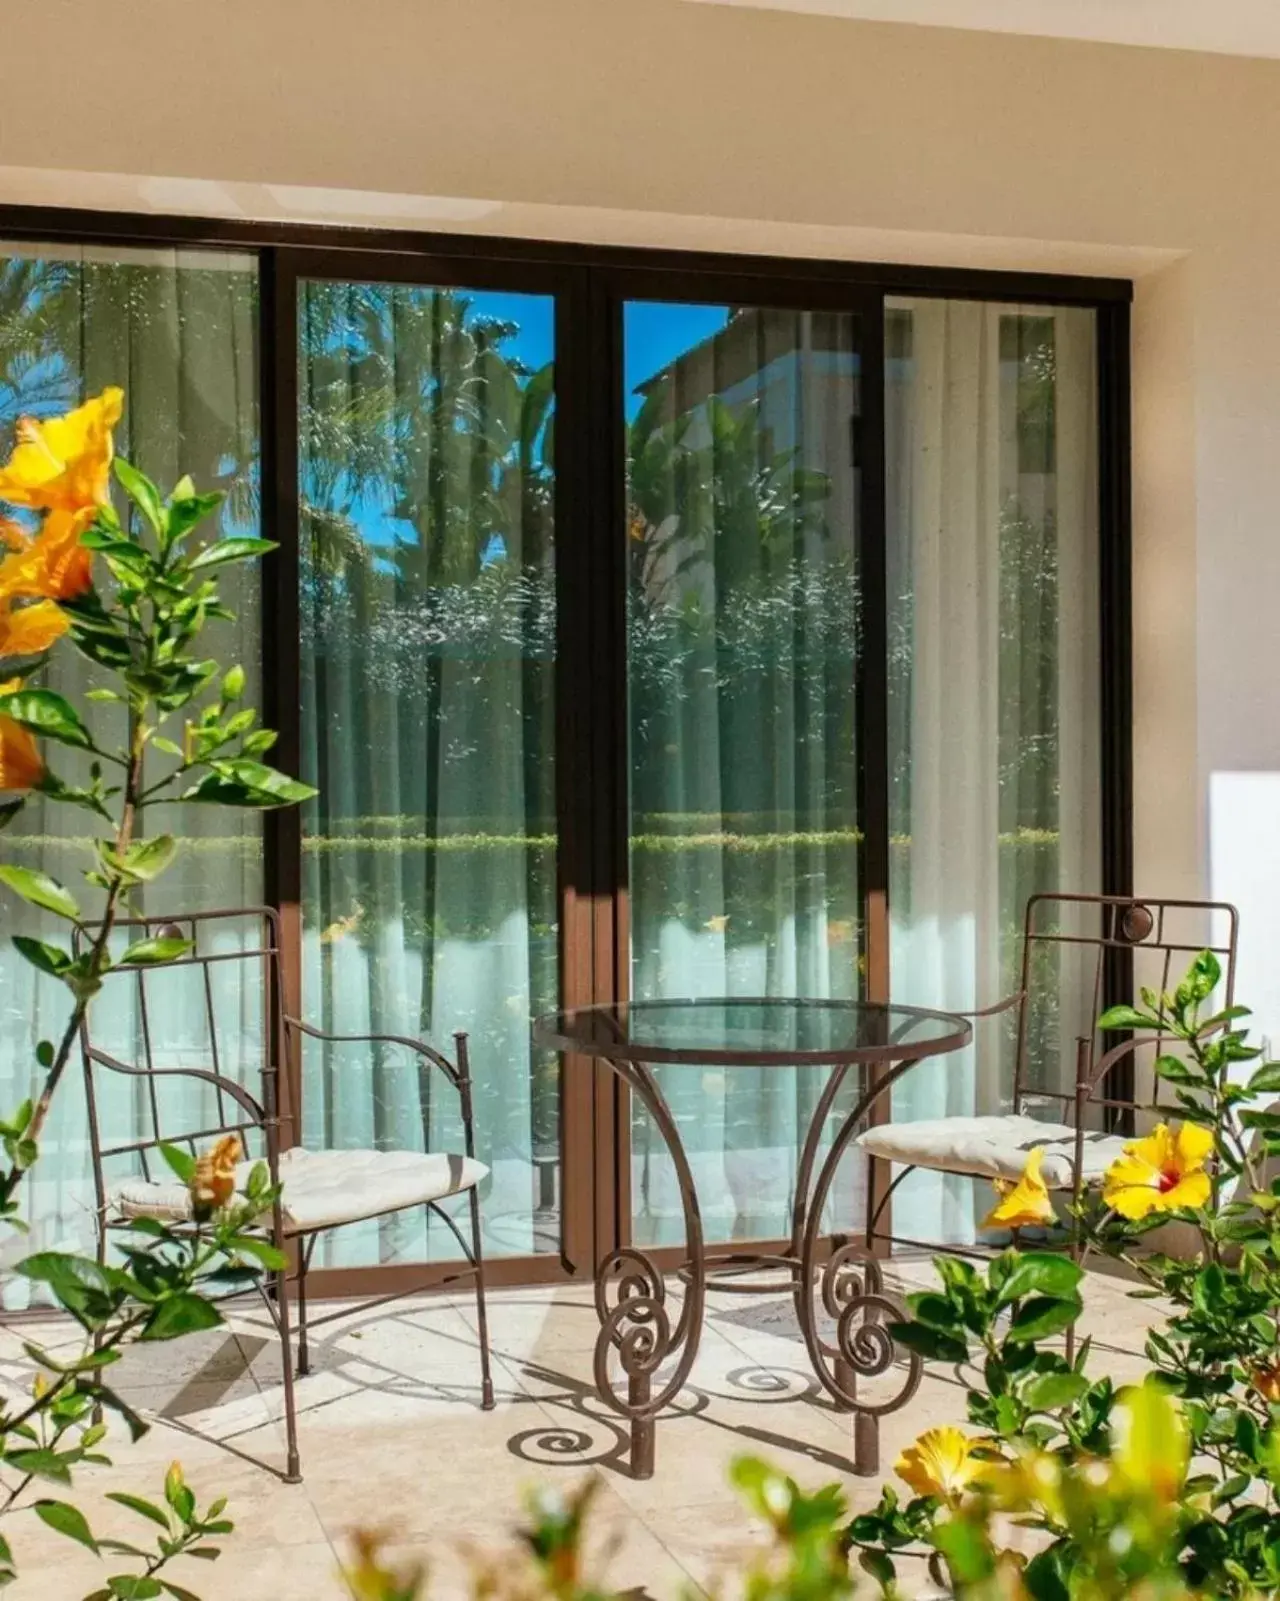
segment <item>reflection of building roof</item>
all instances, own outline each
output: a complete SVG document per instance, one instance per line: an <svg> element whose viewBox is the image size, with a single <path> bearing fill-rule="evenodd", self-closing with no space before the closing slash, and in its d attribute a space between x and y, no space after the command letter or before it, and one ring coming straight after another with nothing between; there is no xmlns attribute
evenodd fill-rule
<svg viewBox="0 0 1280 1601"><path fill-rule="evenodd" d="M794 312L774 308L732 307L727 325L694 345L634 388L636 393L647 397L662 385L670 385L673 412L680 413L693 409L714 394L724 396L740 384L758 384L764 371L796 353L842 358L847 370L855 364L854 323L849 313L828 311Z"/></svg>

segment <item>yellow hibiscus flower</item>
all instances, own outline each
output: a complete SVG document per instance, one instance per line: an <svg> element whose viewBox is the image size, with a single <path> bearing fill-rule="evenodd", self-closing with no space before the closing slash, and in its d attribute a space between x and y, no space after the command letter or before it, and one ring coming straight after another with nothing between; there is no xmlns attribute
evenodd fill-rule
<svg viewBox="0 0 1280 1601"><path fill-rule="evenodd" d="M110 387L67 414L42 421L27 417L18 421L15 447L8 463L0 471L0 500L36 509L71 512L105 505L109 497L109 474L113 451L112 429L122 414L124 394L120 388Z"/></svg>
<svg viewBox="0 0 1280 1601"><path fill-rule="evenodd" d="M52 600L42 600L15 610L4 597L0 597L0 658L7 656L32 656L47 650L69 627L69 619Z"/></svg>
<svg viewBox="0 0 1280 1601"><path fill-rule="evenodd" d="M38 534L21 548L0 561L0 597L30 596L59 600L73 599L90 589L92 581L92 551L80 544L81 536L94 521L97 508L90 506L75 512L60 510L50 512Z"/></svg>
<svg viewBox="0 0 1280 1601"><path fill-rule="evenodd" d="M44 770L35 741L29 730L10 717L0 715L0 792L30 790L41 779ZM13 693L22 687L22 681L16 678L0 684L0 695Z"/></svg>
<svg viewBox="0 0 1280 1601"><path fill-rule="evenodd" d="M1211 1185L1205 1165L1214 1147L1213 1133L1197 1124L1184 1123L1175 1131L1160 1123L1147 1137L1124 1146L1124 1155L1111 1165L1104 1176L1103 1197L1106 1204L1128 1220L1139 1220L1152 1212L1201 1207L1210 1199Z"/></svg>
<svg viewBox="0 0 1280 1601"><path fill-rule="evenodd" d="M1044 1147L1036 1147L1029 1152L1022 1175L1017 1181L994 1179L993 1184L999 1198L997 1203L980 1225L983 1229L1014 1228L1052 1224L1056 1216L1050 1193L1041 1175Z"/></svg>
<svg viewBox="0 0 1280 1601"><path fill-rule="evenodd" d="M920 1496L934 1496L953 1502L986 1471L987 1463L973 1454L973 1443L959 1428L944 1426L926 1432L900 1455L895 1464L896 1473Z"/></svg>

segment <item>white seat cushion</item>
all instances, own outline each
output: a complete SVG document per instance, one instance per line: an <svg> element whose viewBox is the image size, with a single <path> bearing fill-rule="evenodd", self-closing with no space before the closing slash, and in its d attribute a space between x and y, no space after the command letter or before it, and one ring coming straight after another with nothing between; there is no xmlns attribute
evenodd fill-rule
<svg viewBox="0 0 1280 1601"><path fill-rule="evenodd" d="M1038 1146L1044 1149L1042 1176L1048 1188L1069 1189L1074 1187L1075 1129L1069 1125L1014 1114L888 1123L867 1129L856 1142L865 1152L897 1164L992 1178L1017 1179L1022 1173L1029 1151ZM1083 1153L1084 1180L1088 1184L1098 1184L1106 1170L1122 1153L1128 1137L1085 1131Z"/></svg>
<svg viewBox="0 0 1280 1601"><path fill-rule="evenodd" d="M359 1150L310 1151L296 1147L281 1154L279 1165L285 1230L293 1234L339 1225L439 1199L474 1187L489 1173L486 1165L472 1158L447 1153ZM185 1221L192 1216L187 1188L175 1179L151 1181L139 1177L118 1185L111 1196L117 1217L151 1217L166 1221ZM236 1188L242 1192L254 1163L244 1162L236 1167Z"/></svg>

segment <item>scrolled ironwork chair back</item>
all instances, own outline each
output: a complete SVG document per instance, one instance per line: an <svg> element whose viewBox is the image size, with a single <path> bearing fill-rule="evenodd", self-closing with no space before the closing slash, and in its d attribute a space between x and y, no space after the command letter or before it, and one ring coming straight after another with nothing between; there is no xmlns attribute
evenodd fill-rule
<svg viewBox="0 0 1280 1601"><path fill-rule="evenodd" d="M1138 1073L1148 1052L1152 1060L1172 1047L1167 1034L1130 1038L1102 1034L1095 1022L1109 1004L1119 1001L1138 1003L1142 987L1161 993L1173 989L1194 957L1207 950L1216 955L1222 970L1218 1008L1233 1004L1238 936L1238 912L1225 902L1053 892L1033 895L1027 905L1024 926L1013 1109L1020 1112L1032 1101L1052 1101L1074 1109L1078 1120L1097 1111L1105 1119L1121 1114L1180 1115L1180 1109L1161 1093L1162 1081L1152 1078L1149 1095ZM1061 968L1065 962L1075 962L1074 987L1088 1011L1079 1028L1059 1027L1059 1045L1064 1053L1078 1037L1071 1091L1029 1084L1033 1006L1045 969L1057 970L1061 992Z"/></svg>
<svg viewBox="0 0 1280 1601"><path fill-rule="evenodd" d="M183 956L157 963L117 966L105 977L102 995L90 1006L82 1031L85 1092L95 1188L100 1211L108 1205L107 1163L132 1157L147 1180L168 1172L157 1153L162 1143L182 1147L194 1155L222 1135L239 1133L250 1156L265 1158L275 1178L282 1139L282 1090L291 1077L291 1051L285 1020L279 918L272 908L247 907L186 914L118 919L112 932L125 942L167 934L188 939L193 947ZM116 1138L105 1129L103 1073L131 1080L136 1089L128 1110L126 1138ZM132 1005L124 1015L127 1049L112 1038L110 998L127 986L132 987ZM231 1006L260 1014L250 1026L235 1028L226 1014ZM179 1014L178 1043L173 1040L175 981L182 979ZM191 1087L203 1085L202 1115L191 1114ZM236 975L236 988L228 994L225 974ZM186 1091L173 1106L169 1086Z"/></svg>

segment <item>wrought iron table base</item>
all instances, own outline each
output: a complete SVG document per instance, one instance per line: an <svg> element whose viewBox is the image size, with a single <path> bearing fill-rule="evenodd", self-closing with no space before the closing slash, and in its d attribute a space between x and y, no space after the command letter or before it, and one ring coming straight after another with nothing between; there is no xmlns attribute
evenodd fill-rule
<svg viewBox="0 0 1280 1601"><path fill-rule="evenodd" d="M648 1064L611 1056L604 1058L640 1099L671 1154L680 1191L688 1257L677 1273L686 1288L678 1320L672 1326L664 1276L650 1255L631 1245L605 1257L596 1273L595 1302L600 1325L594 1356L594 1375L601 1398L630 1423L632 1476L642 1480L654 1474L656 1418L683 1388L697 1356L707 1291L776 1294L784 1285L731 1281L757 1266L787 1269L799 1324L815 1375L840 1410L853 1415L854 1473L867 1477L879 1473L879 1418L908 1404L920 1381L923 1360L914 1352L904 1352L907 1378L890 1400L872 1403L859 1394L859 1381L888 1372L899 1354L885 1323L901 1315L901 1308L885 1294L880 1263L862 1243L842 1243L821 1261L821 1221L838 1167L873 1105L917 1059L899 1061L882 1072L843 1121L814 1181L822 1133L850 1066L834 1067L810 1121L797 1171L790 1251L785 1255L705 1254L700 1204L685 1149L660 1086ZM815 1291L823 1311L835 1324L834 1346L819 1331ZM661 1365L678 1352L675 1369L655 1394L654 1379ZM619 1385L611 1359L616 1353L625 1387ZM726 1283L708 1277L718 1267L729 1274Z"/></svg>

